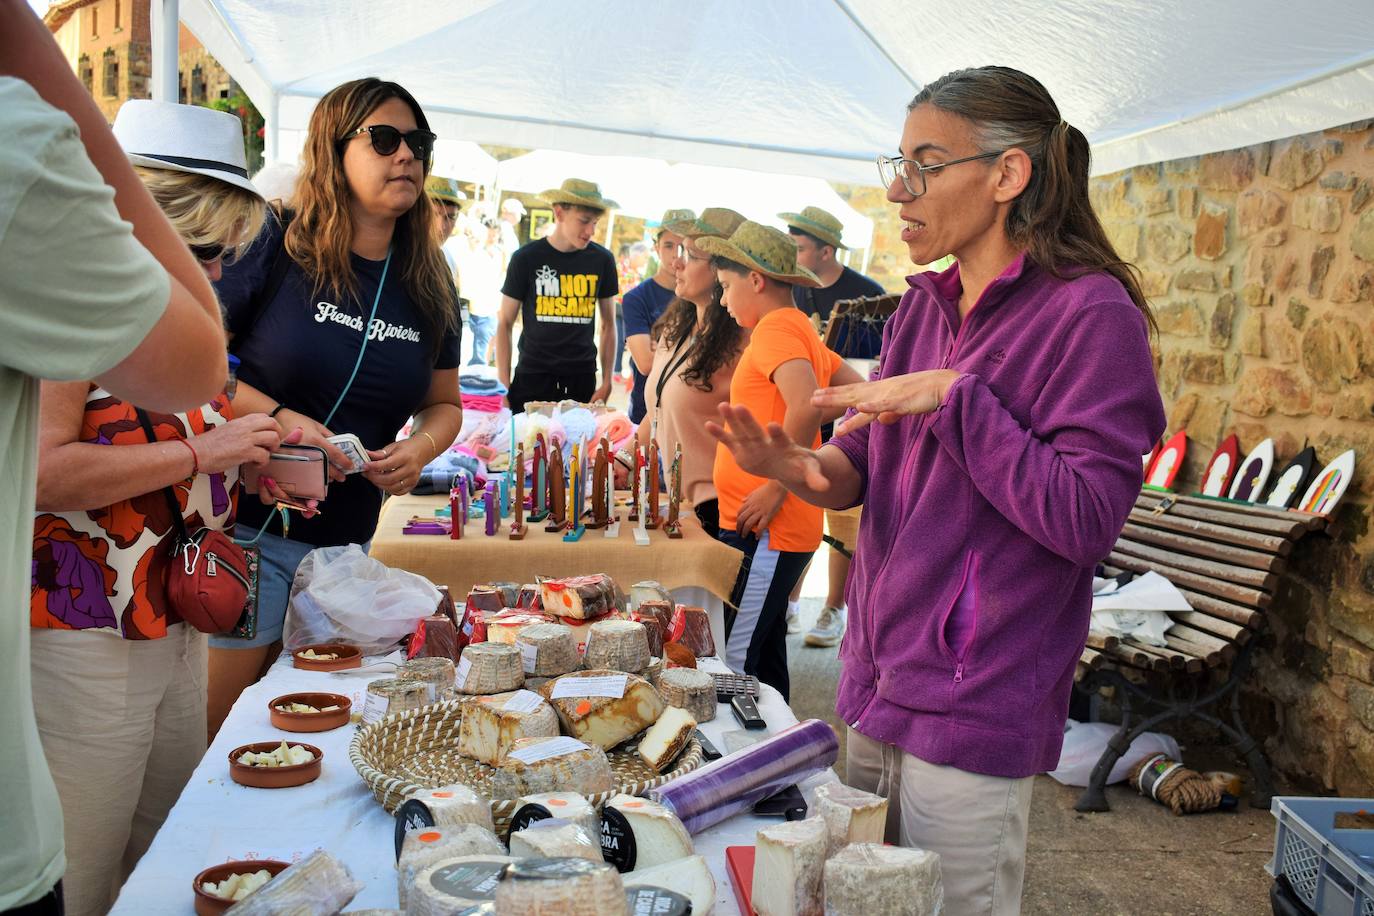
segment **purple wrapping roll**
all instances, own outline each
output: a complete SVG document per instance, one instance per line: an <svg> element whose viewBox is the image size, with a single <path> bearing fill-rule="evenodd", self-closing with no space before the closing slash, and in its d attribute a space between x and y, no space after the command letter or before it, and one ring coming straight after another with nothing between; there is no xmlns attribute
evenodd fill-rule
<svg viewBox="0 0 1374 916"><path fill-rule="evenodd" d="M670 808L693 835L751 807L793 783L797 783L832 766L838 758L838 740L832 728L821 720L809 719L740 751L722 758L649 791L647 797Z"/></svg>

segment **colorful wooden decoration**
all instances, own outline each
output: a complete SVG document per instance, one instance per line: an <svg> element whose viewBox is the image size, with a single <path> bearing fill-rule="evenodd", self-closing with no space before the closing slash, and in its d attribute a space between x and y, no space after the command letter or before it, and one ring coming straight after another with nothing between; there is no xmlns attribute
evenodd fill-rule
<svg viewBox="0 0 1374 916"><path fill-rule="evenodd" d="M484 497L485 533L488 537L495 536L500 526L499 485L496 479L488 481Z"/></svg>
<svg viewBox="0 0 1374 916"><path fill-rule="evenodd" d="M545 532L556 532L562 530L566 522L566 497L564 484L565 466L561 449L554 447L548 452L548 478L547 482L548 500L547 522L545 526Z"/></svg>
<svg viewBox="0 0 1374 916"><path fill-rule="evenodd" d="M1223 497L1227 492L1239 462L1239 444L1236 434L1231 434L1222 441L1213 455L1203 476L1202 495L1212 497Z"/></svg>
<svg viewBox="0 0 1374 916"><path fill-rule="evenodd" d="M643 456L642 449L639 443L635 442L634 446L632 466L630 473L631 481L631 496L628 520L632 522L637 522L640 516L641 478L641 469L643 465Z"/></svg>
<svg viewBox="0 0 1374 916"><path fill-rule="evenodd" d="M638 514L637 524L633 532L636 546L650 546L650 536L646 527L650 513L647 505L644 505ZM636 493L642 496L646 496L649 489L648 473L649 473L647 464L640 464L638 471L640 486L636 488Z"/></svg>
<svg viewBox="0 0 1374 916"><path fill-rule="evenodd" d="M604 491L606 524L603 535L608 538L617 538L619 534L619 516L616 510L615 495L615 465L614 454L610 442L606 437L602 437L600 445L600 452L606 456L606 465L604 475Z"/></svg>
<svg viewBox="0 0 1374 916"><path fill-rule="evenodd" d="M546 479L547 469L547 448L542 433L536 435L531 474L531 492L532 504L529 519L531 523L542 522L548 514L547 505Z"/></svg>
<svg viewBox="0 0 1374 916"><path fill-rule="evenodd" d="M609 459L603 439L603 444L597 451L592 472L591 519L585 523L588 529L600 529L606 527L609 522L609 514L607 510L607 475Z"/></svg>
<svg viewBox="0 0 1374 916"><path fill-rule="evenodd" d="M1316 468L1316 453L1313 447L1307 446L1291 459L1288 463L1278 474L1274 485L1265 501L1266 505L1277 508L1292 508L1297 501L1299 495L1305 492Z"/></svg>
<svg viewBox="0 0 1374 916"><path fill-rule="evenodd" d="M462 478L457 478L454 485L450 491L450 537L454 540L461 539L466 518L465 508L468 497L466 485Z"/></svg>
<svg viewBox="0 0 1374 916"><path fill-rule="evenodd" d="M1161 448L1162 443L1162 439L1156 442L1151 450L1142 456L1143 468L1147 478L1150 469L1157 457Z"/></svg>
<svg viewBox="0 0 1374 916"><path fill-rule="evenodd" d="M516 461L517 470L515 475L516 487L513 503L513 519L508 537L513 540L522 540L528 532L524 516L524 452L523 443L517 446Z"/></svg>
<svg viewBox="0 0 1374 916"><path fill-rule="evenodd" d="M563 540L567 542L576 542L584 535L585 529L582 520L585 480L585 468L581 452L581 442L573 444L570 472L568 505L566 512L567 518Z"/></svg>
<svg viewBox="0 0 1374 916"><path fill-rule="evenodd" d="M1347 490L1354 475L1355 467L1355 454L1353 450L1348 450L1339 455L1318 474L1309 487L1298 505L1302 511L1325 515L1332 514Z"/></svg>
<svg viewBox="0 0 1374 916"><path fill-rule="evenodd" d="M669 490L669 507L667 520L664 525L664 529L670 539L679 539L683 537L679 518L681 495L681 475L682 453L680 442L676 444L668 480Z"/></svg>
<svg viewBox="0 0 1374 916"><path fill-rule="evenodd" d="M1256 445L1243 461L1227 495L1232 499L1249 502L1257 502L1267 482L1272 469L1274 458L1274 443L1272 438L1266 438Z"/></svg>
<svg viewBox="0 0 1374 916"><path fill-rule="evenodd" d="M1171 489L1179 470L1183 463L1187 448L1186 430L1178 430L1160 449L1146 476L1146 485L1162 489Z"/></svg>
<svg viewBox="0 0 1374 916"><path fill-rule="evenodd" d="M659 494L660 488L659 451L656 440L652 440L648 449L647 466L649 474L647 511L649 515L646 525L648 529L657 529L660 524Z"/></svg>

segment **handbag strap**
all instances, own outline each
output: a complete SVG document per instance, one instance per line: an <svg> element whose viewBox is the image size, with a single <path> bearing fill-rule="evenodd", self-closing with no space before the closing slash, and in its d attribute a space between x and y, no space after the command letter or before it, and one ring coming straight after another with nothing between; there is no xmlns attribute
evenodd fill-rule
<svg viewBox="0 0 1374 916"><path fill-rule="evenodd" d="M255 299L253 311L247 325L241 334L236 334L234 340L240 344L248 339L280 289L292 261L285 248L285 233L295 214L284 206L271 205L270 209L277 218L282 228L283 236L274 258L264 286Z"/></svg>
<svg viewBox="0 0 1374 916"><path fill-rule="evenodd" d="M173 489L170 485L162 489L170 510L179 536L178 549L191 540L188 532L179 502L176 497ZM135 407L136 414L142 428L150 443L158 442L149 416L143 409Z"/></svg>
<svg viewBox="0 0 1374 916"><path fill-rule="evenodd" d="M354 367L343 389L340 393L333 407L321 423L328 428L337 411L343 403L356 377L362 362L371 334L371 328L376 316L392 256L392 249L390 245L384 262L377 289L369 318L362 331L362 341Z"/></svg>

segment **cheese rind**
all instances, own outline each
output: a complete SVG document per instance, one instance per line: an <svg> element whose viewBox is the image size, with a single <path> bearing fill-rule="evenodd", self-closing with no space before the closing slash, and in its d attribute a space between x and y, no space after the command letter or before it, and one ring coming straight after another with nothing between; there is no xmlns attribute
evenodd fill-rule
<svg viewBox="0 0 1374 916"><path fill-rule="evenodd" d="M397 864L397 880L399 901L402 908L406 907L408 897L420 872L439 861L450 860L456 857L489 854L504 856L505 849L495 834L490 830L476 824L467 823L444 827L425 827L410 831L405 837Z"/></svg>
<svg viewBox="0 0 1374 916"><path fill-rule="evenodd" d="M587 796L611 791L614 786L614 777L604 751L598 746L593 745L528 764L511 755L515 752L536 747L545 742L562 739L536 738L518 739L491 777L493 797L500 799L514 799L527 795L569 790Z"/></svg>
<svg viewBox="0 0 1374 916"><path fill-rule="evenodd" d="M620 619L610 619L593 624L588 635L584 661L585 668L632 672L639 672L648 665L651 655L644 625L636 621Z"/></svg>
<svg viewBox="0 0 1374 916"><path fill-rule="evenodd" d="M647 799L621 793L608 800L603 807L603 821L607 819L607 812L615 812L629 827L633 835L635 853L632 864L625 866L632 870L653 867L692 856L695 852L690 835L680 820L664 806ZM609 861L616 861L616 850L605 848L608 839L614 832L603 827L603 852Z"/></svg>
<svg viewBox="0 0 1374 916"><path fill-rule="evenodd" d="M676 759L690 739L697 725L695 718L686 710L670 705L639 740L638 753L642 761L657 773L662 772Z"/></svg>
<svg viewBox="0 0 1374 916"><path fill-rule="evenodd" d="M481 854L446 858L427 866L417 873L407 900L406 909L407 916L448 916L469 907L493 900L500 877L505 868L516 860L511 856L496 854Z"/></svg>
<svg viewBox="0 0 1374 916"><path fill-rule="evenodd" d="M518 858L551 858L566 857L583 858L598 862L603 862L599 834L590 834L582 825L558 817L534 822L524 829L512 832L509 838L510 854Z"/></svg>
<svg viewBox="0 0 1374 916"><path fill-rule="evenodd" d="M527 795L520 798L513 819L518 819L523 808L527 805L537 806L547 812L550 817L568 820L581 826L594 838L599 836L601 827L599 814L583 795L574 792L558 791Z"/></svg>
<svg viewBox="0 0 1374 916"><path fill-rule="evenodd" d="M845 847L824 864L824 913L828 916L937 916L943 909L943 895L939 855L925 850L856 842Z"/></svg>
<svg viewBox="0 0 1374 916"><path fill-rule="evenodd" d="M516 644L523 652L524 670L527 677L549 677L558 676L578 669L582 663L572 628L561 624L545 623L525 628L516 638Z"/></svg>
<svg viewBox="0 0 1374 916"><path fill-rule="evenodd" d="M625 694L620 697L602 697L574 695L550 700L567 733L587 743L609 749L634 736L655 722L665 707L661 697L649 683L636 675L598 669L568 674L544 684L540 692L550 699L562 684L572 683L563 689L576 691L575 679L616 676L625 678Z"/></svg>
<svg viewBox="0 0 1374 916"><path fill-rule="evenodd" d="M829 832L827 856L833 856L843 847L852 843L868 843L883 844L885 836L888 807L888 800L884 797L834 782L818 787L815 794L816 804L816 815L825 821Z"/></svg>
<svg viewBox="0 0 1374 916"><path fill-rule="evenodd" d="M828 831L825 822L816 817L763 828L757 832L756 852L753 876L752 904L758 916L821 916L824 904L823 883Z"/></svg>
<svg viewBox="0 0 1374 916"><path fill-rule="evenodd" d="M636 870L622 876L625 887L647 886L660 887L677 892L691 900L693 916L711 916L716 896L716 882L703 856L693 855L685 858L654 866Z"/></svg>
<svg viewBox="0 0 1374 916"><path fill-rule="evenodd" d="M421 801L429 811L435 825L440 827L473 824L481 827L490 832L495 830L489 801L466 785L452 784L431 789L423 789L412 794L407 799Z"/></svg>
<svg viewBox="0 0 1374 916"><path fill-rule="evenodd" d="M607 863L578 858L522 859L504 871L495 893L496 910L504 916L626 916L627 910L623 884L617 871Z"/></svg>
<svg viewBox="0 0 1374 916"><path fill-rule="evenodd" d="M501 643L483 642L466 646L462 652L462 662L458 667L460 678L457 688L460 693L469 695L484 694L495 694L515 690L523 684L524 676L522 658L519 650L514 646ZM467 674L462 676L464 668Z"/></svg>
<svg viewBox="0 0 1374 916"><path fill-rule="evenodd" d="M659 674L657 686L666 705L684 708L700 723L713 720L716 716L718 703L714 678L707 672L691 668L680 667L665 669Z"/></svg>
<svg viewBox="0 0 1374 916"><path fill-rule="evenodd" d="M551 706L539 696L529 691L516 691L483 697L464 704L459 733L458 750L460 754L494 766L501 762L511 747L521 738L534 737L551 737L559 735L559 720Z"/></svg>

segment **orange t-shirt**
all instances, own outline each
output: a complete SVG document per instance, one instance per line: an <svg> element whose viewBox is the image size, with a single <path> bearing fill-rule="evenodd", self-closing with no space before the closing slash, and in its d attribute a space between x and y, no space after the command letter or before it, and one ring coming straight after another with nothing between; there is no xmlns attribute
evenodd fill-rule
<svg viewBox="0 0 1374 916"><path fill-rule="evenodd" d="M794 359L805 359L811 364L819 386L827 386L842 359L825 346L808 318L795 307L777 309L763 317L754 329L749 343L742 354L731 382L730 404L748 408L761 425L774 421L782 425L786 412L786 404L772 377L779 366ZM823 527L823 510L788 493L781 508L768 527L771 548L779 551L798 552L814 551L820 544ZM720 524L722 530L734 529L742 500L767 480L741 470L726 446L717 445L713 476L719 500ZM821 440L818 431L810 447L818 448Z"/></svg>

